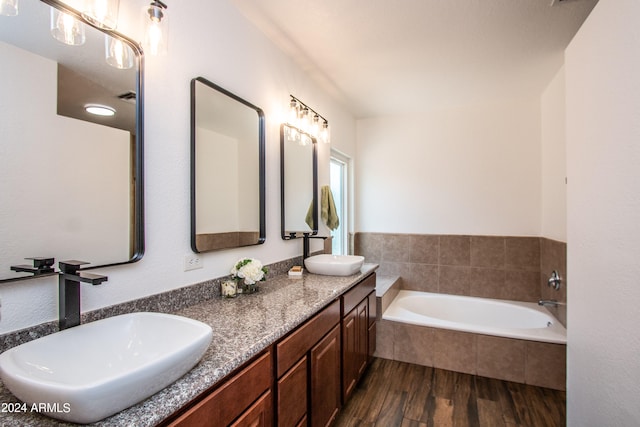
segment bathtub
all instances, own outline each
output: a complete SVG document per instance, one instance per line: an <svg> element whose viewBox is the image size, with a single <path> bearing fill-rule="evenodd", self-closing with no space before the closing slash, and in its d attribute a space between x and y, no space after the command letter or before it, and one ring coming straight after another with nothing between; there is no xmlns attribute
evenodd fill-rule
<svg viewBox="0 0 640 427"><path fill-rule="evenodd" d="M553 317L547 309L534 303L471 297L415 291L401 290L384 312L382 318L391 321L478 334L558 344L566 344L566 330L562 324Z"/></svg>

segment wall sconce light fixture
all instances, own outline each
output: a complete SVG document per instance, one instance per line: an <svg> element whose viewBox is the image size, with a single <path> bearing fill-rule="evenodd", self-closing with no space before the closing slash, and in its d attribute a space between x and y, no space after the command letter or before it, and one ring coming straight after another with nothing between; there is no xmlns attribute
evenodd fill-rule
<svg viewBox="0 0 640 427"><path fill-rule="evenodd" d="M71 15L55 8L51 8L51 24L50 28L52 36L57 40L68 45L81 45L85 43L85 28L83 23Z"/></svg>
<svg viewBox="0 0 640 427"><path fill-rule="evenodd" d="M143 45L151 55L159 55L166 54L168 50L168 17L166 13L167 5L159 0L154 0L149 5L144 8L143 18L144 24L144 36Z"/></svg>
<svg viewBox="0 0 640 427"><path fill-rule="evenodd" d="M287 123L288 135L289 139L305 144L307 142L303 134L309 135L324 143L330 143L329 126L328 121L322 116L314 110L292 95L290 95L289 112Z"/></svg>
<svg viewBox="0 0 640 427"><path fill-rule="evenodd" d="M100 28L114 30L117 26L119 4L119 0L85 0L82 15L87 21Z"/></svg>
<svg viewBox="0 0 640 427"><path fill-rule="evenodd" d="M0 15L5 16L14 16L18 15L18 9L19 3L18 5L19 0L0 0Z"/></svg>

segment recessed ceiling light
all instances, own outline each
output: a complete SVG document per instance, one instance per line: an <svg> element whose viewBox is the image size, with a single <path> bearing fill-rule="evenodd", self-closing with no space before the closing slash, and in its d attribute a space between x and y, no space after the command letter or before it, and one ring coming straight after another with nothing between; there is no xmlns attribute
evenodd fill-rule
<svg viewBox="0 0 640 427"><path fill-rule="evenodd" d="M87 104L89 105L85 105L85 109L88 113L101 116L111 116L115 115L115 109L111 107L101 105L91 104Z"/></svg>

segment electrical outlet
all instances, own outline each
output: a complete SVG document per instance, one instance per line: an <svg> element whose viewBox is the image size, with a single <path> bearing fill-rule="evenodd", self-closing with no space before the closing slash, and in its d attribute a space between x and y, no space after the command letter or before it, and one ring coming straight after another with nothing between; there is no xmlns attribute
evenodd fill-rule
<svg viewBox="0 0 640 427"><path fill-rule="evenodd" d="M199 256L195 254L188 254L184 256L184 271L188 271L203 268L203 259Z"/></svg>

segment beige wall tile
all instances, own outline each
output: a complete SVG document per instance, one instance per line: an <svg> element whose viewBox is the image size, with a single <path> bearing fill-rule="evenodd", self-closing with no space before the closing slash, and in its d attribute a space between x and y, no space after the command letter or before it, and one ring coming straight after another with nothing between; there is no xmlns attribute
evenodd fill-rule
<svg viewBox="0 0 640 427"><path fill-rule="evenodd" d="M538 302L541 296L539 282L539 272L521 271L505 271L505 286L501 298L504 299L529 302Z"/></svg>
<svg viewBox="0 0 640 427"><path fill-rule="evenodd" d="M425 366L433 366L433 333L434 329L426 327L419 326L401 323L395 323L395 328L394 351L393 349L394 360L417 364Z"/></svg>
<svg viewBox="0 0 640 427"><path fill-rule="evenodd" d="M505 265L507 269L534 271L540 271L540 239L537 237L505 237L505 257Z"/></svg>
<svg viewBox="0 0 640 427"><path fill-rule="evenodd" d="M559 344L543 343L530 341L526 343L525 383L534 385L561 390L566 390L566 346Z"/></svg>
<svg viewBox="0 0 640 427"><path fill-rule="evenodd" d="M463 295L468 296L470 293L470 287L471 269L468 267L444 266L440 266L439 271L438 292L443 293L457 295Z"/></svg>
<svg viewBox="0 0 640 427"><path fill-rule="evenodd" d="M470 296L489 298L501 298L504 293L504 288L506 284L505 279L505 271L500 269L478 268L470 268Z"/></svg>
<svg viewBox="0 0 640 427"><path fill-rule="evenodd" d="M382 259L383 244L385 239L385 235L380 233L356 233L354 239L354 254L364 256L367 262L376 263L380 263Z"/></svg>
<svg viewBox="0 0 640 427"><path fill-rule="evenodd" d="M410 235L409 256L409 261L413 263L428 264L437 265L439 258L439 241L440 239L438 235Z"/></svg>
<svg viewBox="0 0 640 427"><path fill-rule="evenodd" d="M376 349L374 355L376 357L393 360L394 356L393 352L395 331L394 330L395 322L384 320L379 320L376 325Z"/></svg>
<svg viewBox="0 0 640 427"><path fill-rule="evenodd" d="M470 266L470 236L464 236L442 235L440 238L440 248L439 265Z"/></svg>
<svg viewBox="0 0 640 427"><path fill-rule="evenodd" d="M438 292L438 275L439 269L437 265L434 265L411 263L407 270L401 274L403 278L403 289L414 290L426 292Z"/></svg>
<svg viewBox="0 0 640 427"><path fill-rule="evenodd" d="M433 350L433 366L437 368L445 369L463 373L476 374L477 335L461 332L438 329L434 329L433 338L434 347Z"/></svg>
<svg viewBox="0 0 640 427"><path fill-rule="evenodd" d="M382 260L386 262L408 262L410 253L409 246L410 236L405 234L389 234L385 236L383 247Z"/></svg>
<svg viewBox="0 0 640 427"><path fill-rule="evenodd" d="M478 267L484 267L498 269L504 269L505 265L505 256L506 252L505 247L505 237L481 236L471 236L470 241L470 246L471 266Z"/></svg>
<svg viewBox="0 0 640 427"><path fill-rule="evenodd" d="M525 343L520 340L482 335L478 335L477 342L477 375L522 383L525 381Z"/></svg>

